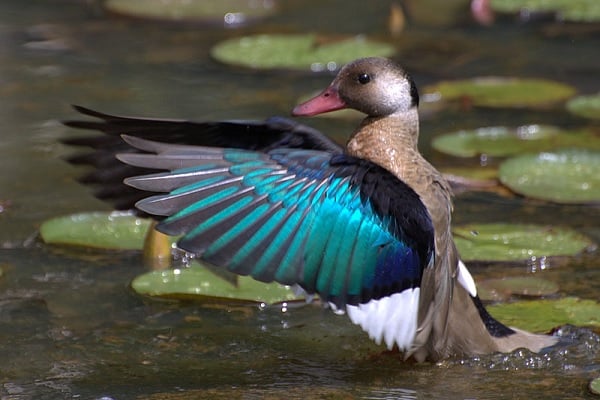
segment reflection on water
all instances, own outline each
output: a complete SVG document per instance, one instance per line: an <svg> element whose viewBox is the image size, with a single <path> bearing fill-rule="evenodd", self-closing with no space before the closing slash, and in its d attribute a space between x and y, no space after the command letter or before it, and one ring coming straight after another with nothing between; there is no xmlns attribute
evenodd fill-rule
<svg viewBox="0 0 600 400"><path fill-rule="evenodd" d="M134 295L126 284L143 270L139 253L108 253L42 246L35 239L36 227L45 219L61 214L109 208L74 181L81 172L60 160L71 150L57 143L59 138L72 133L58 123L58 119L72 117L71 102L115 113L203 119L232 118L260 118L275 114L287 114L298 97L324 86L331 77L322 75L252 72L224 67L208 59L208 49L213 42L239 34L269 30L362 32L386 39L387 3L365 8L364 2L299 0L282 3L280 15L257 26L236 30L190 26L163 25L105 16L85 1L64 0L23 2L6 0L0 4L0 264L0 399L111 398L304 398L311 397L388 399L395 398L544 398L585 397L587 380L600 372L600 337L587 329L566 327L562 329L563 345L542 356L522 352L426 365L404 364L398 354L384 353L346 319L312 305L289 309L284 314L273 308L211 306L151 300ZM580 34L547 38L539 28L506 23L483 29L468 22L466 0L411 2L412 15L406 35L397 39L401 61L412 72L420 86L442 78L490 74L540 76L566 81L588 94L598 90L599 57L592 37ZM456 201L456 222L508 220L568 225L600 241L600 214L595 207L562 206L477 194L462 194ZM433 134L464 128L502 124L553 123L569 127L590 124L560 111L451 110L430 115L423 121L423 149L440 166L458 162L431 152L428 143ZM544 277L558 283L563 294L597 299L600 292L600 260L597 252L543 270ZM351 129L353 122L322 119L313 124L337 135ZM527 267L475 269L476 274L523 273ZM431 16L432 4L453 9Z"/></svg>

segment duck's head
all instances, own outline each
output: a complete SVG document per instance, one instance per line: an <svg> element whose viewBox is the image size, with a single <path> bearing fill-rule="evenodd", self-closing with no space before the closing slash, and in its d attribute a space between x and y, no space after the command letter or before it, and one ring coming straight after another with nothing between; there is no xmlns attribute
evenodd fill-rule
<svg viewBox="0 0 600 400"><path fill-rule="evenodd" d="M295 107L291 113L295 116L310 116L346 108L354 109L364 113L371 117L383 117L394 114L408 111L418 106L419 99L416 87L411 77L397 64L386 58L371 57L356 60L344 66L329 86L321 93L315 97Z"/></svg>

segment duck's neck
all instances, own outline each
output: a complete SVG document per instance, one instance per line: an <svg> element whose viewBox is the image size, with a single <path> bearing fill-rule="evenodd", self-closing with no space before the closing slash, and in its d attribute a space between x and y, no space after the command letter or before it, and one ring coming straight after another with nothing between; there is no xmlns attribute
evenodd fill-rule
<svg viewBox="0 0 600 400"><path fill-rule="evenodd" d="M425 161L418 151L417 147L419 132L419 122L417 108L415 107L407 111L384 117L366 117L350 139L347 146L348 154L369 160L387 169L410 185L410 168L406 168L412 163Z"/></svg>
<svg viewBox="0 0 600 400"><path fill-rule="evenodd" d="M383 117L369 117L365 118L358 129L349 140L347 147L348 154L371 161L385 168L411 187L418 194L430 213L436 232L436 247L439 252L446 247L444 241L449 239L450 217L452 207L450 187L440 173L419 153L417 146L419 131L419 122L417 108L413 106L410 110Z"/></svg>

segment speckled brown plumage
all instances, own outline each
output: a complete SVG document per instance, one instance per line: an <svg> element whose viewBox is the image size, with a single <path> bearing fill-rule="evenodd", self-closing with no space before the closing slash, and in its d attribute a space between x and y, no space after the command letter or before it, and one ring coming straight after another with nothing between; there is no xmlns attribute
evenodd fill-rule
<svg viewBox="0 0 600 400"><path fill-rule="evenodd" d="M364 112L368 115L351 137L347 145L347 152L353 156L369 160L387 169L411 187L418 193L430 214L435 228L435 261L433 266L426 270L422 279L417 333L412 348L406 353L419 361L427 359L436 360L455 355L467 355L488 353L497 351L506 352L521 347L526 347L534 351L553 345L557 338L541 335L536 335L513 329L507 329L510 334L498 337L492 336L468 291L458 282L459 256L452 237L451 228L452 196L450 186L443 177L420 153L417 146L419 134L418 99L414 85L402 68L386 59L372 58L359 60L346 66L334 80L328 91L338 95L347 106ZM371 78L369 84L357 85L357 78L366 74Z"/></svg>
<svg viewBox="0 0 600 400"><path fill-rule="evenodd" d="M361 235L360 245L342 235L335 236L337 248L325 238L292 262L271 262L262 274L254 270L260 251L248 252L257 257L241 260L233 270L269 281L278 279L285 284L297 283L310 292L316 292L340 310L345 306L351 321L360 326L378 343L384 342L390 349L396 346L418 361L510 351L523 346L536 352L557 342L555 337L527 333L505 326L490 316L477 296L474 282L460 258L451 234L452 197L450 187L439 172L419 153L417 145L419 133L418 94L414 83L400 66L384 58L366 58L347 64L321 94L293 109L293 115L308 116L344 108L353 108L367 115L343 149L314 129L280 117L262 121L197 122L124 117L110 115L79 107L79 111L100 121L67 121L68 126L103 131L107 136L70 140L71 144L92 146L93 152L70 160L76 163L90 164L97 169L85 179L86 183L99 185L104 197L125 208L133 207L133 201L152 192L168 192L190 182L187 174L162 166L164 161L195 168L218 159L221 164L209 168L211 174L228 174L226 183L237 182L232 176L237 157L226 158L225 154L253 154L262 166L284 173L300 185L321 178L319 187L342 181L345 189L337 194L349 202L358 198L362 201L360 217L339 221L339 227L357 226L373 218L389 237ZM160 218L188 206L186 198L194 190L185 190L172 195L156 196L136 204L141 210ZM341 244L349 245L328 260L328 271L334 270L319 290L311 275L310 283L302 277L307 258L318 258L329 250L342 248ZM172 234L184 234L204 224L206 215L199 213L197 219L189 210L169 222L169 218L159 225ZM201 257L207 255L202 251L220 235L207 235L178 242L181 247ZM208 260L229 268L229 255L247 242L247 237L235 236L222 251ZM155 187L153 175L126 179L136 190L123 191L122 178L156 169L167 169ZM371 269L366 265L386 253L380 250L391 243L400 250ZM346 284L355 274L361 278L360 292L333 291ZM284 235L268 236L281 238L276 253L283 261L288 238L298 232L291 229ZM319 218L320 227L309 237L318 238L331 224L332 213ZM354 246L370 250L369 257L348 259ZM221 235L241 219L231 217L225 225L218 225ZM278 278L269 272L281 267L291 272ZM130 165L124 169L113 155L124 152L119 159ZM207 169L200 169L194 179L201 181ZM253 191L257 202L269 198ZM291 215L296 204L280 215ZM118 134L126 134L126 144L120 140ZM312 208L305 201L303 214ZM162 188L161 179L170 186ZM204 199L193 198L196 205ZM280 206L274 201L270 210ZM249 186L243 186L243 190L255 190Z"/></svg>

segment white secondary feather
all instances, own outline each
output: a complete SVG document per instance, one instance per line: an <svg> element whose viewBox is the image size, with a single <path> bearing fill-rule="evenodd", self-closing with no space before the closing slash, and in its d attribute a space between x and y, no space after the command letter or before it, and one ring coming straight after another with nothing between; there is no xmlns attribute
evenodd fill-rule
<svg viewBox="0 0 600 400"><path fill-rule="evenodd" d="M473 278L463 262L459 259L458 266L458 278L457 276L458 281L469 293L473 297L477 297L477 289Z"/></svg>
<svg viewBox="0 0 600 400"><path fill-rule="evenodd" d="M395 343L401 351L409 350L416 336L420 288L413 288L376 300L372 300L367 303L354 306L349 305L346 307L348 315L353 323L360 326L378 345L384 341L388 349L392 349Z"/></svg>

